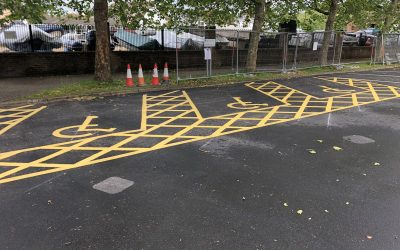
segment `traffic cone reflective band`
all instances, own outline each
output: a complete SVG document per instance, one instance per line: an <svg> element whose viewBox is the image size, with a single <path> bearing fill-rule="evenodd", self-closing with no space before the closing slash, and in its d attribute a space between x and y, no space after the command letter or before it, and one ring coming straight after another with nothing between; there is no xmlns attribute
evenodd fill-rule
<svg viewBox="0 0 400 250"><path fill-rule="evenodd" d="M139 64L138 77L138 86L143 86L145 83L144 79L143 72L141 64Z"/></svg>
<svg viewBox="0 0 400 250"><path fill-rule="evenodd" d="M160 85L160 84L158 76L158 71L157 64L154 65L154 66L152 78L152 85Z"/></svg>
<svg viewBox="0 0 400 250"><path fill-rule="evenodd" d="M126 86L129 87L133 87L134 85L133 81L132 76L130 65L129 63L127 66L127 71Z"/></svg>
<svg viewBox="0 0 400 250"><path fill-rule="evenodd" d="M162 84L163 83L164 84L168 84L169 82L169 78L168 65L166 62L164 65L163 80Z"/></svg>

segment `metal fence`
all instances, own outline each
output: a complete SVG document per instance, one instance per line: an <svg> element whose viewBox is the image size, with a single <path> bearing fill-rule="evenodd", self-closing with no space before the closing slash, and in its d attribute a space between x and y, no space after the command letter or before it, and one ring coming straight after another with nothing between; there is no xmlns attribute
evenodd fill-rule
<svg viewBox="0 0 400 250"><path fill-rule="evenodd" d="M383 40L382 38L383 46L383 63L389 64L396 63L400 63L400 34L383 34Z"/></svg>
<svg viewBox="0 0 400 250"><path fill-rule="evenodd" d="M47 24L36 24L28 25L21 23L4 26L0 28L0 52L56 52L79 51L87 51L94 50L94 43L95 39L94 34L94 26L86 25L69 25Z"/></svg>
<svg viewBox="0 0 400 250"><path fill-rule="evenodd" d="M190 28L153 30L135 30L113 26L109 28L110 38L110 48L115 51L163 51L174 54L177 79L185 79L243 73L247 72L246 67L247 55L252 31L247 30ZM264 32L257 34L259 40L256 71L292 71L303 68L364 62L393 64L400 63L400 34L368 34L364 32L347 33L341 32L300 32L296 33L278 32ZM0 53L37 52L83 52L95 50L95 30L93 26L81 25L36 24L29 25L21 23L0 27ZM327 58L323 61L321 56L324 39L328 44Z"/></svg>

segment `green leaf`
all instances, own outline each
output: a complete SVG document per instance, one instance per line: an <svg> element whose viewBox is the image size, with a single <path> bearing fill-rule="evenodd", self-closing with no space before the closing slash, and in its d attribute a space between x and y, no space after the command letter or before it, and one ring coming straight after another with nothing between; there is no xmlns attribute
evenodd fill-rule
<svg viewBox="0 0 400 250"><path fill-rule="evenodd" d="M333 146L333 149L337 151L342 151L343 149L342 148L337 146Z"/></svg>

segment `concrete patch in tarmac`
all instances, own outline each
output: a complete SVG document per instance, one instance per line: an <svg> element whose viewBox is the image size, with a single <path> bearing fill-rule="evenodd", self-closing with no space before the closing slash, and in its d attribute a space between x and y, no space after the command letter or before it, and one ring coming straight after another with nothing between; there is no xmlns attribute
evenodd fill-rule
<svg viewBox="0 0 400 250"><path fill-rule="evenodd" d="M370 138L359 135L351 135L349 136L345 136L342 138L346 141L348 141L357 144L366 144L373 143L376 141Z"/></svg>
<svg viewBox="0 0 400 250"><path fill-rule="evenodd" d="M231 149L236 148L249 148L261 150L265 151L273 149L276 146L266 142L262 142L254 141L243 139L239 139L232 136L223 136L225 137L215 138L210 140L203 144L199 149L200 151L208 153L216 157L223 157L229 159L234 159L229 156Z"/></svg>
<svg viewBox="0 0 400 250"><path fill-rule="evenodd" d="M94 189L110 194L116 194L121 192L133 185L135 183L132 181L128 180L118 177L112 177L105 179L105 180L94 185L93 186Z"/></svg>

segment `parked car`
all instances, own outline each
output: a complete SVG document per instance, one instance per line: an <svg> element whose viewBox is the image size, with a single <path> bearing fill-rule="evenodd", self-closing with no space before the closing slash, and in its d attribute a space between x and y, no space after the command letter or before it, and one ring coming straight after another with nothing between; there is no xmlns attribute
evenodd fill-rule
<svg viewBox="0 0 400 250"><path fill-rule="evenodd" d="M90 30L86 33L87 49L89 51L95 51L96 45L96 31L94 30ZM114 40L110 37L110 49L113 50L115 49L115 44Z"/></svg>
<svg viewBox="0 0 400 250"><path fill-rule="evenodd" d="M353 46L351 45L362 46L370 46L373 44L376 37L376 36L371 33L373 32L368 32L368 30L360 30L362 31L352 32L346 32L344 36L344 39L343 44L346 45Z"/></svg>
<svg viewBox="0 0 400 250"><path fill-rule="evenodd" d="M32 42L30 35L29 25L20 23L19 24L15 24L4 30L0 34L0 44L6 47L12 51L21 52L29 52L33 49L35 51L50 51L54 49L59 48L63 45L59 38L55 37L41 29L33 25L31 26L32 38Z"/></svg>
<svg viewBox="0 0 400 250"><path fill-rule="evenodd" d="M86 38L86 34L84 33L80 34L76 33L69 33L65 34L60 38L63 44L65 52L66 51L80 51L84 50L84 45L85 47L87 43Z"/></svg>

